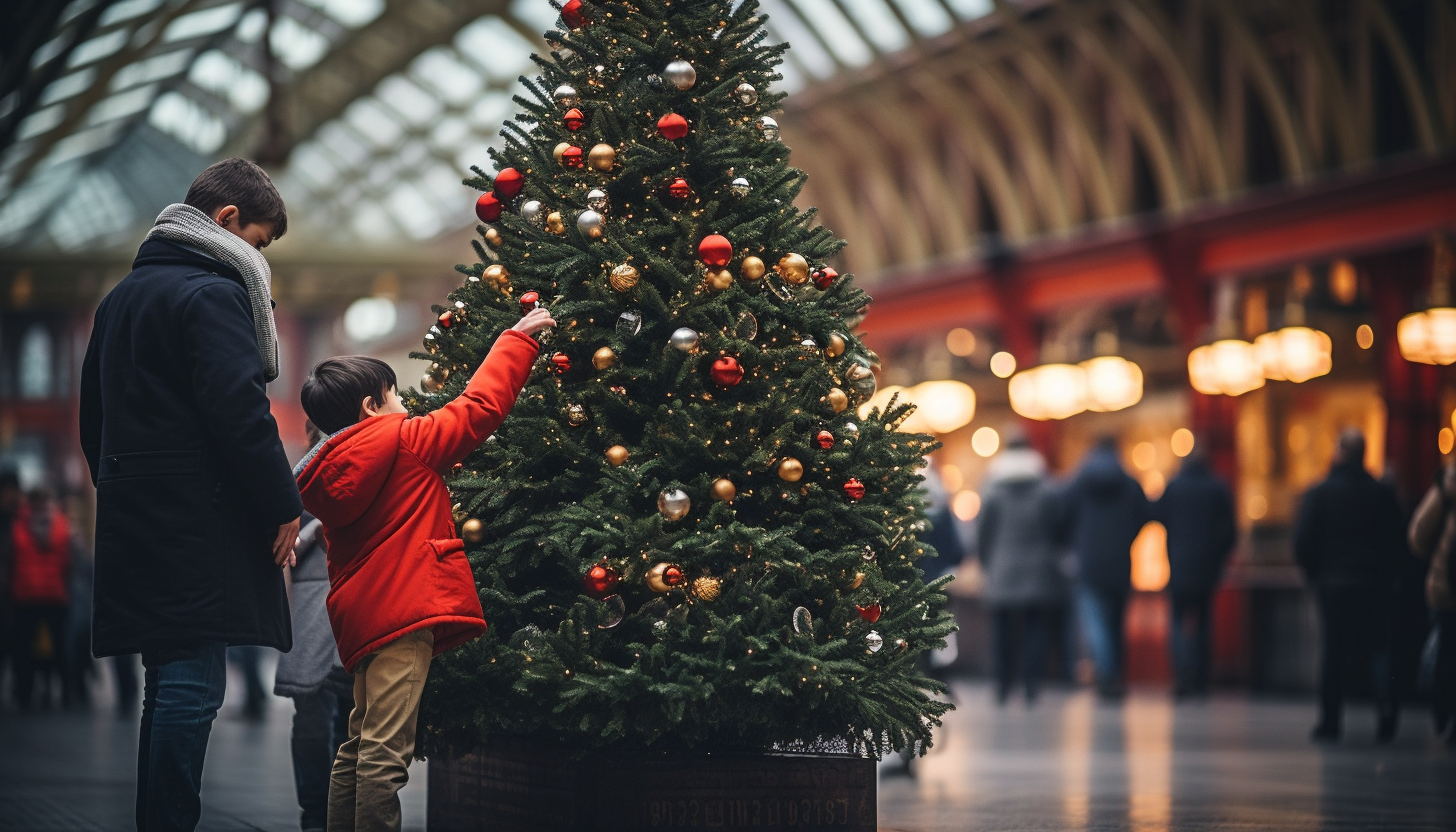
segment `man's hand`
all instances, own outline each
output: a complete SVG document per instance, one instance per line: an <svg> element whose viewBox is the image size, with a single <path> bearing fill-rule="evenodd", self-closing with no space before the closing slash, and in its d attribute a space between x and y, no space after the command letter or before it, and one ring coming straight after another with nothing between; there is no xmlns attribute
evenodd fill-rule
<svg viewBox="0 0 1456 832"><path fill-rule="evenodd" d="M555 326L556 322L546 308L538 307L527 312L511 329L532 337L541 331Z"/></svg>
<svg viewBox="0 0 1456 832"><path fill-rule="evenodd" d="M281 567L286 566L296 566L295 546L297 542L301 518L296 518L286 524L279 526L272 548L275 564Z"/></svg>

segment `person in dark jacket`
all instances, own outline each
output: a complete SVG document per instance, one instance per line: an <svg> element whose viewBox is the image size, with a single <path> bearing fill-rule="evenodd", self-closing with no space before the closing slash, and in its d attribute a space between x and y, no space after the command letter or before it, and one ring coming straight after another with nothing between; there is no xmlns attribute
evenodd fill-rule
<svg viewBox="0 0 1456 832"><path fill-rule="evenodd" d="M1431 691L1431 709L1437 735L1444 735L1447 744L1456 748L1456 729L1450 728L1456 719L1456 588L1451 579L1451 563L1456 544L1456 465L1447 465L1440 469L1414 514L1408 530L1410 550L1419 557L1430 561L1425 577L1425 601L1433 619L1437 644Z"/></svg>
<svg viewBox="0 0 1456 832"><path fill-rule="evenodd" d="M1170 638L1175 675L1175 697L1207 694L1211 643L1210 613L1212 598L1236 539L1236 531L1232 497L1228 486L1211 471L1203 454L1196 451L1185 460L1178 473L1167 485L1156 506L1156 517L1166 528L1170 573L1168 587L1171 600Z"/></svg>
<svg viewBox="0 0 1456 832"><path fill-rule="evenodd" d="M998 703L1004 703L1011 693L1019 660L1027 704L1037 699L1044 668L1047 642L1054 611L1065 604L1066 587L1059 563L1064 533L1061 500L1048 475L1043 457L1029 445L1025 437L1013 436L989 465L977 529L978 551L985 575L983 596L992 613L993 639L995 647L996 694Z"/></svg>
<svg viewBox="0 0 1456 832"><path fill-rule="evenodd" d="M272 321L269 271L260 249L286 230L286 208L265 172L246 160L232 159L208 167L193 183L184 202L165 208L139 250L131 272L100 302L82 369L80 439L97 489L93 650L98 657L141 652L144 670L143 713L140 732L136 818L138 830L192 830L199 819L201 775L208 735L225 690L225 647L249 643L287 650L292 641L281 565L291 560L302 508L264 386L277 375L276 330Z"/></svg>
<svg viewBox="0 0 1456 832"><path fill-rule="evenodd" d="M1398 708L1386 634L1397 565L1406 555L1404 522L1394 489L1376 480L1364 467L1365 438L1358 430L1348 429L1340 435L1335 461L1328 476L1305 495L1295 529L1294 554L1307 579L1316 590L1322 628L1320 684L1320 717L1312 735L1316 741L1333 741L1340 737L1345 671L1354 658L1367 659L1374 678L1378 712L1377 738L1384 743L1393 739L1398 725Z"/></svg>
<svg viewBox="0 0 1456 832"><path fill-rule="evenodd" d="M1088 455L1066 492L1065 502L1070 541L1077 563L1077 609L1095 667L1098 693L1105 698L1119 698L1123 689L1124 616L1131 580L1131 545L1143 526L1152 518L1150 505L1140 485L1121 467L1113 437L1103 437Z"/></svg>
<svg viewBox="0 0 1456 832"><path fill-rule="evenodd" d="M8 532L19 509L24 495L20 485L18 474L14 468L0 469L0 680L4 680L6 661L12 658L12 620L11 579L13 555L11 536Z"/></svg>

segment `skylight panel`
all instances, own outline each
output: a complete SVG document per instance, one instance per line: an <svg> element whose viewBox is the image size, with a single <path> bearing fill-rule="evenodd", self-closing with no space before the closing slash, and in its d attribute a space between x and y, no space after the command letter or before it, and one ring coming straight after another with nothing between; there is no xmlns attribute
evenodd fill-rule
<svg viewBox="0 0 1456 832"><path fill-rule="evenodd" d="M262 8L254 8L245 14L239 22L234 31L234 36L240 43L249 44L254 44L258 43L267 25L267 14Z"/></svg>
<svg viewBox="0 0 1456 832"><path fill-rule="evenodd" d="M471 165L476 165L487 171L494 170L495 164L489 156L490 145L477 140L460 147L454 156L457 168L462 174L462 178Z"/></svg>
<svg viewBox="0 0 1456 832"><path fill-rule="evenodd" d="M125 44L129 36L129 31L125 29L119 29L98 36L80 44L72 51L67 61L67 67L74 68L86 65L110 56L120 50Z"/></svg>
<svg viewBox="0 0 1456 832"><path fill-rule="evenodd" d="M55 143L51 148L45 160L41 163L41 167L54 167L90 154L107 146L112 142L116 134L118 124L114 121L71 134Z"/></svg>
<svg viewBox="0 0 1456 832"><path fill-rule="evenodd" d="M236 2L182 15L171 22L162 35L163 42L168 43L211 35L233 26L238 20L242 10L242 3Z"/></svg>
<svg viewBox="0 0 1456 832"><path fill-rule="evenodd" d="M477 94L483 85L483 81L479 73L462 63L449 49L438 47L421 54L410 67L410 74L437 93L448 103L456 107L464 106Z"/></svg>
<svg viewBox="0 0 1456 832"><path fill-rule="evenodd" d="M463 175L444 163L436 162L421 177L421 186L442 206L457 206L465 203L467 189L462 183Z"/></svg>
<svg viewBox="0 0 1456 832"><path fill-rule="evenodd" d="M379 205L372 203L365 203L358 206L353 212L351 224L356 235L362 239L387 239L396 236L399 228L392 222L388 213Z"/></svg>
<svg viewBox="0 0 1456 832"><path fill-rule="evenodd" d="M844 17L832 0L790 0L798 9L805 20L812 21L825 42L843 64L862 67L874 58L874 53Z"/></svg>
<svg viewBox="0 0 1456 832"><path fill-rule="evenodd" d="M79 168L77 163L63 167L58 167L39 173L0 203L0 245L11 244L35 222L72 183Z"/></svg>
<svg viewBox="0 0 1456 832"><path fill-rule="evenodd" d="M16 141L22 141L43 134L53 129L61 123L64 118L65 106L58 104L32 113L21 122L16 132Z"/></svg>
<svg viewBox="0 0 1456 832"><path fill-rule="evenodd" d="M525 39L498 16L488 15L474 21L461 29L454 42L457 51L475 66L482 70L488 78L498 81L514 81L529 64L530 56L536 47Z"/></svg>
<svg viewBox="0 0 1456 832"><path fill-rule="evenodd" d="M157 90L156 85L149 85L114 94L93 106L87 115L86 123L92 125L128 116L140 111L149 106Z"/></svg>
<svg viewBox="0 0 1456 832"><path fill-rule="evenodd" d="M149 122L158 129L172 136L199 153L209 154L217 150L226 139L226 128L221 119L211 113L199 103L175 91L168 91L159 96L153 105L149 117Z"/></svg>
<svg viewBox="0 0 1456 832"><path fill-rule="evenodd" d="M832 76L837 69L833 55L825 52L810 30L793 11L786 7L787 0L763 0L760 7L768 18L767 25L771 31L770 42L787 42L793 44L792 52L802 67L816 78L826 78Z"/></svg>
<svg viewBox="0 0 1456 832"><path fill-rule="evenodd" d="M972 20L984 16L994 10L993 0L945 0L960 20Z"/></svg>
<svg viewBox="0 0 1456 832"><path fill-rule="evenodd" d="M386 201L386 207L390 214L409 236L415 239L426 239L438 233L442 225L440 216L433 205L419 193L417 189L408 184L401 183L390 191Z"/></svg>
<svg viewBox="0 0 1456 832"><path fill-rule="evenodd" d="M358 134L339 121L331 121L320 128L317 132L317 142L348 164L356 166L365 162L370 157L370 151Z"/></svg>
<svg viewBox="0 0 1456 832"><path fill-rule="evenodd" d="M68 250L82 249L95 244L98 238L103 238L127 231L136 219L133 205L114 176L104 170L90 172L79 180L75 188L59 205L46 224L47 231L60 248Z"/></svg>
<svg viewBox="0 0 1456 832"><path fill-rule="evenodd" d="M344 114L344 120L358 132L360 136L371 142L378 148L384 148L395 144L403 132L403 127L371 98L362 98L349 105Z"/></svg>
<svg viewBox="0 0 1456 832"><path fill-rule="evenodd" d="M509 10L513 18L522 22L531 29L539 33L543 33L554 28L559 20L559 13L547 3L536 0L513 0Z"/></svg>
<svg viewBox="0 0 1456 832"><path fill-rule="evenodd" d="M375 91L376 97L389 107L402 116L412 125L421 126L431 121L439 115L442 109L440 102L432 95L408 80L398 75L393 75L381 81Z"/></svg>
<svg viewBox="0 0 1456 832"><path fill-rule="evenodd" d="M513 113L515 105L508 93L496 91L482 96L468 111L467 117L472 127L481 133L492 134L498 131L506 119Z"/></svg>
<svg viewBox="0 0 1456 832"><path fill-rule="evenodd" d="M102 27L125 21L150 13L162 4L162 0L122 0L108 7L102 14L98 21L98 25Z"/></svg>
<svg viewBox="0 0 1456 832"><path fill-rule="evenodd" d="M923 37L932 37L948 31L954 23L938 0L887 0L895 3L913 28ZM988 4L990 0L983 0Z"/></svg>
<svg viewBox="0 0 1456 832"><path fill-rule="evenodd" d="M272 30L269 42L275 55L288 67L296 72L317 63L328 51L329 41L322 33L307 27L291 17L285 16L278 19Z"/></svg>
<svg viewBox="0 0 1456 832"><path fill-rule="evenodd" d="M47 86L39 102L40 106L46 106L69 98L89 88L95 79L95 70L88 68L59 78Z"/></svg>
<svg viewBox="0 0 1456 832"><path fill-rule="evenodd" d="M874 46L883 53L895 52L905 47L910 41L910 35L883 0L874 2L852 2L844 4L845 13L853 17L861 32L872 41Z"/></svg>
<svg viewBox="0 0 1456 832"><path fill-rule="evenodd" d="M437 148L443 150L452 150L457 147L470 136L470 128L463 118L455 116L449 116L440 120L431 131L429 135L430 142Z"/></svg>
<svg viewBox="0 0 1456 832"><path fill-rule="evenodd" d="M119 91L128 87L162 80L176 75L186 69L191 62L194 54L193 50L184 48L140 60L121 68L112 78L110 90Z"/></svg>
<svg viewBox="0 0 1456 832"><path fill-rule="evenodd" d="M253 113L266 102L269 95L268 83L262 75L244 65L234 57L219 50L211 50L199 56L190 69L188 79L199 88L210 91L227 100L234 109L242 113Z"/></svg>
<svg viewBox="0 0 1456 832"><path fill-rule="evenodd" d="M371 22L381 14L386 6L384 0L301 0L307 5L314 7L346 27L357 28Z"/></svg>

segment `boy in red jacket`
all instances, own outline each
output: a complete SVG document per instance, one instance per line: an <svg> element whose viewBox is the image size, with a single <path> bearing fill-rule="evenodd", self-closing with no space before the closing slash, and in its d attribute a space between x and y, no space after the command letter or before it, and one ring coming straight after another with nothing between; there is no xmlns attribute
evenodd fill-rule
<svg viewBox="0 0 1456 832"><path fill-rule="evenodd" d="M546 309L534 309L501 336L459 397L431 414L410 419L395 389L396 377L384 362L358 355L320 361L302 387L302 405L310 420L329 436L294 469L305 508L323 523L331 588L326 604L344 668L354 675L354 708L349 721L349 738L339 750L330 779L328 830L399 830L401 819L397 792L407 781L407 767L413 753L419 702L432 657L483 634L486 624L462 540L457 538L443 475L499 427L524 385L540 348L531 336L555 324Z"/></svg>

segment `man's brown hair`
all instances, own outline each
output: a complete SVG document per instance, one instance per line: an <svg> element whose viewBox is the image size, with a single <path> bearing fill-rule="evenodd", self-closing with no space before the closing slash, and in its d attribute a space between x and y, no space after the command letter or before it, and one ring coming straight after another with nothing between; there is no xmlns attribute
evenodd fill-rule
<svg viewBox="0 0 1456 832"><path fill-rule="evenodd" d="M287 215L284 203L271 179L263 169L251 161L235 157L215 163L199 174L189 188L184 202L212 216L213 211L234 204L238 209L240 226L256 223L270 223L273 227L273 239L281 238L287 230Z"/></svg>

